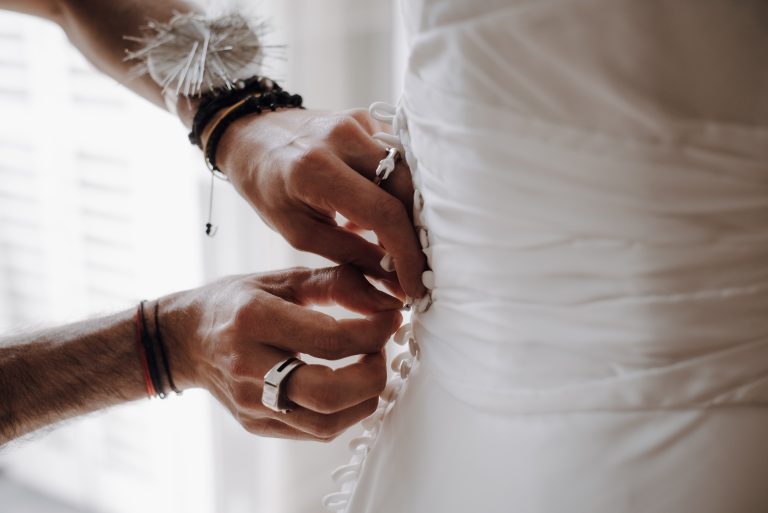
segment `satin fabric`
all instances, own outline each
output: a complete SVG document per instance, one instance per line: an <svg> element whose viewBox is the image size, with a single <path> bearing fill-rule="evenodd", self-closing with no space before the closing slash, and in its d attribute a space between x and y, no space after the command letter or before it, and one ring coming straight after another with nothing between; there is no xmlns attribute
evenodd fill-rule
<svg viewBox="0 0 768 513"><path fill-rule="evenodd" d="M660 512L734 513L768 511L768 189L768 4L762 1L564 0L511 1L407 0L402 4L411 48L403 96L398 109L398 129L424 203L420 216L430 235L427 253L434 278L431 307L411 321L421 353L366 458L347 507L348 512Z"/></svg>

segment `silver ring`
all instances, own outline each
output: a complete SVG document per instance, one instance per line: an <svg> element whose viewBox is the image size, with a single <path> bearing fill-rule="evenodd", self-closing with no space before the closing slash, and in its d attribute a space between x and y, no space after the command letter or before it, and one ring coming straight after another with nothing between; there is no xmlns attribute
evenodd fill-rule
<svg viewBox="0 0 768 513"><path fill-rule="evenodd" d="M287 413L291 409L287 406L291 403L286 399L281 387L282 384L291 372L300 366L306 364L300 359L295 357L291 357L279 362L268 371L265 375L262 396L262 403L268 408L276 412L283 413Z"/></svg>
<svg viewBox="0 0 768 513"><path fill-rule="evenodd" d="M390 174L395 170L397 161L399 156L399 152L397 148L393 147L388 147L386 150L387 154L379 163L375 172L374 180L373 181L375 185L379 185L389 178Z"/></svg>

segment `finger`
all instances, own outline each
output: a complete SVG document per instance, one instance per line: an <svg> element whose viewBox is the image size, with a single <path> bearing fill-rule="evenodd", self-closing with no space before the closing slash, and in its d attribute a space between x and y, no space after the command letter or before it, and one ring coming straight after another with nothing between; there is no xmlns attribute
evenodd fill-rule
<svg viewBox="0 0 768 513"><path fill-rule="evenodd" d="M405 302L406 298L406 295L400 284L397 280L381 280L381 282L386 289L393 295L398 298L401 302Z"/></svg>
<svg viewBox="0 0 768 513"><path fill-rule="evenodd" d="M365 230L354 223L350 221L346 221L343 225L344 228L349 231L355 233L361 233L365 231Z"/></svg>
<svg viewBox="0 0 768 513"><path fill-rule="evenodd" d="M321 365L310 364L299 367L290 374L285 385L286 395L292 402L309 410L327 414L339 412L378 396L384 389L387 379L386 359L383 352L365 355L356 363L336 369Z"/></svg>
<svg viewBox="0 0 768 513"><path fill-rule="evenodd" d="M277 419L269 418L261 418L257 419L249 419L241 421L241 425L250 433L263 437L297 440L307 440L312 441L327 442L333 439L333 437L319 437L293 427Z"/></svg>
<svg viewBox="0 0 768 513"><path fill-rule="evenodd" d="M260 317L260 337L274 346L288 352L298 352L324 359L334 360L354 355L379 352L402 322L402 316L397 309L370 314L363 318L338 320L326 314L272 296L273 300L270 309L271 316L266 322Z"/></svg>
<svg viewBox="0 0 768 513"><path fill-rule="evenodd" d="M387 152L382 145L364 132L356 145L347 145L339 150L339 154L344 162L350 167L371 181L374 179L376 170L381 160L386 156ZM380 184L380 187L400 200L406 207L406 211L412 220L412 213L414 188L410 171L401 155L397 161L395 169L390 175L388 179Z"/></svg>
<svg viewBox="0 0 768 513"><path fill-rule="evenodd" d="M340 226L321 222L311 218L303 221L302 233L301 238L304 242L302 248L306 251L321 255L339 264L353 264L361 269L367 274L380 279L396 279L396 274L381 267L380 263L385 254L384 250L379 246L368 241L359 235Z"/></svg>
<svg viewBox="0 0 768 513"><path fill-rule="evenodd" d="M243 408L241 404L236 405L233 399L226 396L217 398L232 414L245 430L253 434L261 436L299 440L329 441L329 438L319 437L300 430L286 424L276 419L262 416L268 411L261 403L260 396L260 389L253 385L252 390L252 397L249 407Z"/></svg>
<svg viewBox="0 0 768 513"><path fill-rule="evenodd" d="M340 161L329 159L328 179L317 181L315 187L305 190L307 203L321 205L328 204L347 219L366 229L373 230L384 247L393 257L398 278L406 293L414 297L422 297L425 289L421 281L421 275L425 267L425 258L417 241L416 234L404 204L395 197L384 191Z"/></svg>
<svg viewBox="0 0 768 513"><path fill-rule="evenodd" d="M339 114L350 117L358 122L362 128L369 136L379 132L390 132L391 128L386 124L379 121L372 117L367 109L361 108L356 108L343 111Z"/></svg>
<svg viewBox="0 0 768 513"><path fill-rule="evenodd" d="M366 418L375 412L378 405L379 398L372 398L339 412L328 414L319 413L299 406L284 414L278 414L281 422L312 435L323 438L335 437L345 430Z"/></svg>
<svg viewBox="0 0 768 513"><path fill-rule="evenodd" d="M377 289L368 281L360 270L350 264L333 267L316 269L302 269L298 271L299 275L292 288L293 300L299 304L305 305L309 304L322 305L337 304L352 311L364 314L368 314L388 310L394 310L402 308L402 303L397 299Z"/></svg>

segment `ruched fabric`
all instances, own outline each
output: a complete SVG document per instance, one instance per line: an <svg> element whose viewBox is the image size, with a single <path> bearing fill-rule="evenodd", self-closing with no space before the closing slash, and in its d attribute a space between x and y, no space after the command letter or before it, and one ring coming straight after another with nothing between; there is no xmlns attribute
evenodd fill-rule
<svg viewBox="0 0 768 513"><path fill-rule="evenodd" d="M404 91L394 119L423 207L417 214L428 244L430 307L413 316L409 331L420 357L381 416L339 509L350 512L571 512L688 511L722 513L756 512L768 509L768 209L768 5L761 1L499 0L405 0L404 8L411 49Z"/></svg>

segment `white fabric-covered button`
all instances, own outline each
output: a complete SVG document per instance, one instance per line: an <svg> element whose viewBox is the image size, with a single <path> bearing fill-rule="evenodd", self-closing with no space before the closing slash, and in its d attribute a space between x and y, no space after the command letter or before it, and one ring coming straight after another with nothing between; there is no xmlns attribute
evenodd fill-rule
<svg viewBox="0 0 768 513"><path fill-rule="evenodd" d="M429 268L433 268L432 260L432 256L433 252L432 247L426 247L428 248L423 248L422 251L425 255L427 260L427 264Z"/></svg>
<svg viewBox="0 0 768 513"><path fill-rule="evenodd" d="M431 290L435 288L435 276L433 271L429 270L423 272L421 277L423 285L427 288Z"/></svg>
<svg viewBox="0 0 768 513"><path fill-rule="evenodd" d="M409 351L412 356L416 358L418 358L418 357L420 353L420 347L418 343L414 338L410 338L409 341Z"/></svg>
<svg viewBox="0 0 768 513"><path fill-rule="evenodd" d="M367 429L373 429L382 419L384 415L386 409L385 405L384 408L379 409L373 414L362 421L362 425Z"/></svg>
<svg viewBox="0 0 768 513"><path fill-rule="evenodd" d="M418 233L419 237L419 239L422 249L429 247L429 245L428 232L426 228L420 228Z"/></svg>
<svg viewBox="0 0 768 513"><path fill-rule="evenodd" d="M429 293L416 301L415 308L416 312L421 313L426 312L432 304L432 299Z"/></svg>
<svg viewBox="0 0 768 513"><path fill-rule="evenodd" d="M413 212L413 225L417 227L420 227L424 225L422 218L422 216L421 211L416 209L414 205Z"/></svg>
<svg viewBox="0 0 768 513"><path fill-rule="evenodd" d="M420 211L424 208L424 203L423 196L419 189L415 189L414 192L414 196L413 201L414 209Z"/></svg>
<svg viewBox="0 0 768 513"><path fill-rule="evenodd" d="M412 335L412 327L410 323L406 323L401 326L395 333L393 338L395 342L399 345L405 345L408 341L408 340Z"/></svg>
<svg viewBox="0 0 768 513"><path fill-rule="evenodd" d="M399 369L400 375L403 380L407 378L411 370L411 363L409 360L405 360L401 362Z"/></svg>
<svg viewBox="0 0 768 513"><path fill-rule="evenodd" d="M411 357L410 352L404 351L394 357L391 363L391 367L393 371L397 372L400 368L401 363L405 360Z"/></svg>
<svg viewBox="0 0 768 513"><path fill-rule="evenodd" d="M402 381L399 376L390 379L382 392L379 396L385 401L390 401L399 391L402 386Z"/></svg>
<svg viewBox="0 0 768 513"><path fill-rule="evenodd" d="M351 440L348 445L350 450L357 454L363 454L367 452L374 439L372 436L367 436L363 435L363 436L356 437Z"/></svg>
<svg viewBox="0 0 768 513"><path fill-rule="evenodd" d="M340 484L356 479L359 474L361 467L361 463L350 463L352 464L343 465L338 467L332 472L331 477L333 481Z"/></svg>
<svg viewBox="0 0 768 513"><path fill-rule="evenodd" d="M326 495L323 499L323 504L325 508L332 509L338 509L342 506L346 506L347 502L351 495L351 492L336 492Z"/></svg>

